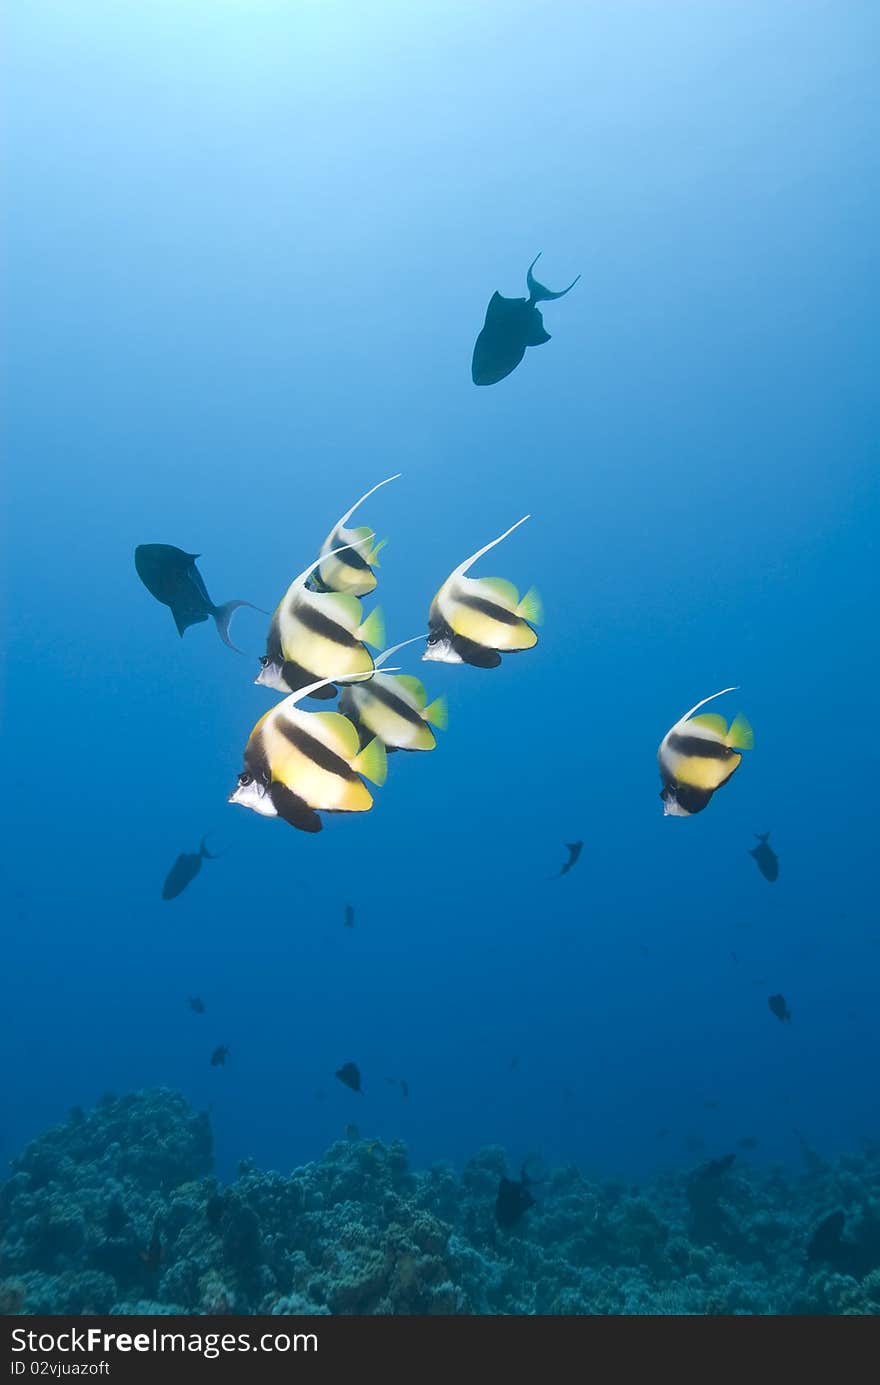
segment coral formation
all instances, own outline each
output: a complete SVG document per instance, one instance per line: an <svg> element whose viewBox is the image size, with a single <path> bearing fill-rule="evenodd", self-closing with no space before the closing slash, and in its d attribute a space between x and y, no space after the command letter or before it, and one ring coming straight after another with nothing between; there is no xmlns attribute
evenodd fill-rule
<svg viewBox="0 0 880 1385"><path fill-rule="evenodd" d="M624 1314L880 1314L880 1143L866 1144L863 1153L828 1163L806 1148L803 1171L755 1170L732 1156L705 1163L687 1173L665 1174L638 1188L589 1179L574 1167L558 1168L535 1186L536 1202L510 1230L496 1225L495 1208L500 1178L508 1173L503 1150L486 1149L458 1174L444 1165L412 1173L402 1144L360 1140L335 1143L323 1158L283 1176L242 1164L237 1181L224 1187L212 1175L211 1132L207 1116L195 1113L180 1095L163 1089L104 1099L88 1116L79 1110L29 1145L0 1189L0 1310L6 1313Z"/></svg>

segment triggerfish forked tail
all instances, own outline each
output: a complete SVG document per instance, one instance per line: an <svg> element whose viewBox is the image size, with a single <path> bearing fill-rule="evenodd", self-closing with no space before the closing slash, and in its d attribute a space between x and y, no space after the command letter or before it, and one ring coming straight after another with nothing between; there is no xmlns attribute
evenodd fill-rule
<svg viewBox="0 0 880 1385"><path fill-rule="evenodd" d="M296 692L310 684L319 685L312 696L329 699L336 693L329 674L344 681L371 675L374 665L366 644L381 648L385 640L384 619L378 606L364 619L359 598L348 593L310 590L307 582L322 561L319 557L291 583L273 615L267 637L266 654L260 658L261 670L254 682L282 692ZM330 554L333 559L354 549L346 545Z"/></svg>
<svg viewBox="0 0 880 1385"><path fill-rule="evenodd" d="M180 636L192 625L203 622L212 616L222 641L237 652L242 652L233 645L229 636L229 626L233 613L241 607L260 609L247 601L237 599L217 606L212 602L196 565L199 554L191 554L173 546L162 544L143 544L135 548L135 566L139 577L150 593L160 602L170 608Z"/></svg>
<svg viewBox="0 0 880 1385"><path fill-rule="evenodd" d="M378 583L373 568L378 567L378 555L387 540L376 540L372 530L365 526L349 529L347 523L357 509L377 491L400 477L398 472L374 486L358 499L334 526L321 548L320 565L316 571L313 584L319 589L361 597L373 591ZM367 548L367 540L373 540Z"/></svg>
<svg viewBox="0 0 880 1385"><path fill-rule="evenodd" d="M357 728L343 715L334 711L302 711L297 705L302 698L314 695L317 685L309 685L278 703L255 724L244 751L244 766L229 802L244 806L265 817L279 817L300 830L316 833L323 827L318 812L362 812L370 809L374 801L361 776L380 786L388 773L385 746L377 737L361 750Z"/></svg>
<svg viewBox="0 0 880 1385"><path fill-rule="evenodd" d="M425 638L417 636L389 648L375 660L376 671L371 679L347 685L340 693L339 709L359 727L362 742L375 735L382 740L388 750L429 751L436 747L436 738L431 726L446 730L448 723L446 700L440 697L429 703L426 689L419 679L404 673L392 674L381 670L382 666L400 649Z"/></svg>
<svg viewBox="0 0 880 1385"><path fill-rule="evenodd" d="M664 804L664 815L685 817L698 813L707 806L715 791L730 779L740 764L742 755L738 752L754 748L753 729L739 713L729 728L723 716L713 713L693 714L710 701L736 689L732 686L703 699L686 713L669 731L663 739L658 750L658 761L663 788L660 795Z"/></svg>
<svg viewBox="0 0 880 1385"><path fill-rule="evenodd" d="M533 587L521 598L514 584L502 578L471 578L466 575L470 567L528 519L526 515L497 538L477 551L456 568L445 581L434 598L429 611L429 631L423 660L451 663L464 663L483 668L497 667L501 661L501 654L519 652L532 648L539 641L533 625L542 623L543 613L540 597Z"/></svg>
<svg viewBox="0 0 880 1385"><path fill-rule="evenodd" d="M529 298L505 298L496 291L488 305L484 325L476 340L472 361L472 380L475 385L484 386L495 384L510 374L521 363L527 347L545 344L551 339L544 327L542 315L537 306L538 302L555 300L565 296L578 281L580 274L564 291L552 292L534 278L533 272L539 253L526 273Z"/></svg>

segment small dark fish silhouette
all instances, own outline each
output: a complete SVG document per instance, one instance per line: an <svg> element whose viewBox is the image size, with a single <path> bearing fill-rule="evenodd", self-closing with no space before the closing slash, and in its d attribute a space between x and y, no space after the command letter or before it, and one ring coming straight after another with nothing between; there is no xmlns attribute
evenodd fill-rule
<svg viewBox="0 0 880 1385"><path fill-rule="evenodd" d="M703 1103L704 1107L708 1109L718 1109L720 1102L716 1099L706 1099Z"/></svg>
<svg viewBox="0 0 880 1385"><path fill-rule="evenodd" d="M742 1138L737 1141L738 1147L745 1150L753 1150L757 1148L759 1143L756 1137L747 1136Z"/></svg>
<svg viewBox="0 0 880 1385"><path fill-rule="evenodd" d="M535 1205L535 1200L529 1190L531 1181L523 1170L519 1180L511 1180L504 1176L500 1177L495 1206L495 1218L498 1225L503 1228L510 1228L518 1222L529 1208Z"/></svg>
<svg viewBox="0 0 880 1385"><path fill-rule="evenodd" d="M219 1045L213 1052L211 1056L210 1062L212 1066L223 1066L230 1052L229 1046L224 1045Z"/></svg>
<svg viewBox="0 0 880 1385"><path fill-rule="evenodd" d="M566 843L566 847L569 853L569 857L568 861L564 863L560 870L559 875L562 876L568 873L577 862L581 853L583 846L583 841L578 841L571 843Z"/></svg>
<svg viewBox="0 0 880 1385"><path fill-rule="evenodd" d="M768 997L768 1004L771 1011L781 1022L790 1022L792 1017L790 1010L785 999L781 994Z"/></svg>
<svg viewBox="0 0 880 1385"><path fill-rule="evenodd" d="M390 1077L385 1079L389 1085L399 1086L403 1100L408 1100L409 1090L407 1080Z"/></svg>
<svg viewBox="0 0 880 1385"><path fill-rule="evenodd" d="M735 952L731 952L730 955L732 961L735 965L739 965L740 961L739 957Z"/></svg>
<svg viewBox="0 0 880 1385"><path fill-rule="evenodd" d="M229 627L232 615L239 607L259 608L246 601L236 600L215 606L208 594L203 580L195 564L199 554L191 554L171 545L159 544L143 544L135 548L135 565L138 575L148 590L157 600L171 609L180 637L191 626L213 617L219 634L224 643L239 653L229 637Z"/></svg>
<svg viewBox="0 0 880 1385"><path fill-rule="evenodd" d="M510 1061L509 1066L511 1070L517 1070L519 1066L519 1056L513 1056Z"/></svg>
<svg viewBox="0 0 880 1385"><path fill-rule="evenodd" d="M769 845L769 833L764 834L755 834L759 844L756 848L750 849L749 853L755 860L760 872L764 878L770 882L774 882L778 879L779 871L779 864L777 855Z"/></svg>
<svg viewBox="0 0 880 1385"><path fill-rule="evenodd" d="M149 1273L153 1274L157 1273L164 1255L164 1251L159 1233L158 1222L153 1227L152 1236L147 1250L140 1252L140 1257Z"/></svg>
<svg viewBox="0 0 880 1385"><path fill-rule="evenodd" d="M691 1173L690 1181L704 1183L713 1181L722 1177L729 1171L736 1159L736 1154L732 1153L710 1160L700 1166Z"/></svg>
<svg viewBox="0 0 880 1385"><path fill-rule="evenodd" d="M207 1011L203 1000L197 996L195 997L189 997L187 1002L190 1009L198 1014L203 1014Z"/></svg>
<svg viewBox="0 0 880 1385"><path fill-rule="evenodd" d="M706 1149L705 1141L699 1134L690 1134L685 1137L685 1146L689 1152L696 1153Z"/></svg>
<svg viewBox="0 0 880 1385"><path fill-rule="evenodd" d="M355 912L353 907L350 903L345 905L344 920L344 926L348 928L353 928L355 921Z"/></svg>
<svg viewBox="0 0 880 1385"><path fill-rule="evenodd" d="M162 899L168 901L179 896L200 872L203 860L216 860L217 856L208 852L206 848L206 838L203 838L198 853L181 853L168 873L162 889Z"/></svg>
<svg viewBox="0 0 880 1385"><path fill-rule="evenodd" d="M108 1205L105 1215L104 1224L107 1235L111 1238L119 1238L129 1222L128 1214L119 1198L113 1198Z"/></svg>
<svg viewBox="0 0 880 1385"><path fill-rule="evenodd" d="M345 1138L350 1142L357 1142L360 1138L360 1133L359 1128L355 1123L350 1123L345 1126Z"/></svg>
<svg viewBox="0 0 880 1385"><path fill-rule="evenodd" d="M337 1079L352 1090L362 1094L361 1077L360 1071L355 1063L351 1062L346 1062L340 1069L336 1070L335 1075Z"/></svg>
<svg viewBox="0 0 880 1385"><path fill-rule="evenodd" d="M528 347L546 343L550 338L544 327L542 315L536 304L540 302L555 300L564 296L578 282L579 276L563 291L552 292L535 280L532 272L540 253L527 270L527 283L529 298L505 298L496 291L489 302L483 327L475 343L472 361L472 380L475 385L487 386L498 382L510 374L521 362Z"/></svg>

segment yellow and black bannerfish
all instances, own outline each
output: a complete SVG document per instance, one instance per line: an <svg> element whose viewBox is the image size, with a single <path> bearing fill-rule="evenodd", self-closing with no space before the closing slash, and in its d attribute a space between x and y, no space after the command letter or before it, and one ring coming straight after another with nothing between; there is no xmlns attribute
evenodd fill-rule
<svg viewBox="0 0 880 1385"><path fill-rule="evenodd" d="M723 716L713 713L693 714L710 701L736 689L732 686L703 699L687 712L666 734L658 748L658 761L663 788L660 795L664 804L664 815L687 816L700 812L707 806L714 792L730 779L740 764L743 750L751 750L754 745L753 731L747 720L739 713L729 728Z"/></svg>
<svg viewBox="0 0 880 1385"><path fill-rule="evenodd" d="M356 596L341 592L311 591L306 583L321 562L320 558L313 562L291 583L273 615L267 637L266 654L260 658L261 670L254 682L282 692L297 692L308 684L319 683L321 688L311 695L322 698L334 697L335 689L328 675L344 680L371 675L374 665L366 644L381 648L385 641L384 618L378 606L364 619L360 601ZM330 555L335 557L346 548Z"/></svg>
<svg viewBox="0 0 880 1385"><path fill-rule="evenodd" d="M377 737L361 750L358 730L348 718L335 711L303 711L297 705L302 698L314 695L317 685L312 684L281 701L255 724L244 751L244 767L228 802L239 804L267 817L279 817L302 831L317 832L323 827L318 812L367 812L374 801L361 775L380 787L388 774L385 745Z"/></svg>
<svg viewBox="0 0 880 1385"><path fill-rule="evenodd" d="M388 540L376 540L374 532L368 527L346 528L347 523L355 511L374 493L402 475L398 473L372 487L343 515L328 535L321 549L320 564L317 570L315 584L326 590L359 597L367 595L375 589L377 581L373 568L378 567L378 555ZM364 546L368 540L373 541L369 547Z"/></svg>
<svg viewBox="0 0 880 1385"><path fill-rule="evenodd" d="M447 700L440 696L429 704L426 690L420 680L407 674L382 671L382 665L400 649L423 638L418 636L391 647L375 660L376 673L369 680L350 684L341 690L339 709L361 728L361 739L371 734L380 738L389 750L430 751L436 747L436 738L430 726L445 730L448 724Z"/></svg>
<svg viewBox="0 0 880 1385"><path fill-rule="evenodd" d="M539 638L532 625L542 623L543 611L539 595L533 587L522 598L513 584L502 578L471 578L466 575L471 566L531 517L526 515L501 535L469 557L450 574L433 599L429 613L429 631L423 660L453 663L466 663L487 668L500 665L502 653L518 652L532 648Z"/></svg>

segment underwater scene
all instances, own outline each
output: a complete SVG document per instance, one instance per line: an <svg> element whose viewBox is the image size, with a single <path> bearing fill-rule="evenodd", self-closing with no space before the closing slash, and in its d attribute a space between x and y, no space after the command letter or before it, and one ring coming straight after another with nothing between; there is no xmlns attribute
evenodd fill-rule
<svg viewBox="0 0 880 1385"><path fill-rule="evenodd" d="M666 0L301 0L34 0L7 15L5 472L2 509L3 961L0 971L0 1311L9 1314L880 1314L880 912L877 907L878 425L879 10L867 1Z"/></svg>

